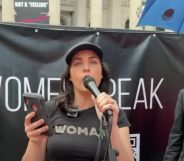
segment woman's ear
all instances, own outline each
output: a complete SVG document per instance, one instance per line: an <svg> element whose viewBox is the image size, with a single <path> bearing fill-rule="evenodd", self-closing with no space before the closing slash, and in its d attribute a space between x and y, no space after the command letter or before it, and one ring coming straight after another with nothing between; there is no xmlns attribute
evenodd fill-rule
<svg viewBox="0 0 184 161"><path fill-rule="evenodd" d="M101 81L103 79L103 75L101 73Z"/></svg>

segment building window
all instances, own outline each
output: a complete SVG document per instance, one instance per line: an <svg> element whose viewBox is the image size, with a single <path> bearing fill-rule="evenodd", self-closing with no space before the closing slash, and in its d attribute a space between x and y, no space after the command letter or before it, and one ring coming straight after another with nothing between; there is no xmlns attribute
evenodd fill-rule
<svg viewBox="0 0 184 161"><path fill-rule="evenodd" d="M158 27L156 27L156 31L165 31L165 29Z"/></svg>
<svg viewBox="0 0 184 161"><path fill-rule="evenodd" d="M68 25L67 21L65 17L61 17L60 24L63 25Z"/></svg>
<svg viewBox="0 0 184 161"><path fill-rule="evenodd" d="M129 20L130 19L126 20L125 25L125 29L129 29Z"/></svg>

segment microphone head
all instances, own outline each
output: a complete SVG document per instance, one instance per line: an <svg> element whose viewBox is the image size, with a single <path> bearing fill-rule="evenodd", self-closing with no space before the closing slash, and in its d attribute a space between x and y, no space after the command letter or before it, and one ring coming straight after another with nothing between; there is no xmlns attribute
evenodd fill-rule
<svg viewBox="0 0 184 161"><path fill-rule="evenodd" d="M83 82L85 87L88 88L88 83L91 82L97 83L95 81L91 76L90 76L88 75L83 78Z"/></svg>
<svg viewBox="0 0 184 161"><path fill-rule="evenodd" d="M97 86L96 87L96 83L94 79L90 76L85 76L83 80L84 85L96 98L100 93L100 92Z"/></svg>

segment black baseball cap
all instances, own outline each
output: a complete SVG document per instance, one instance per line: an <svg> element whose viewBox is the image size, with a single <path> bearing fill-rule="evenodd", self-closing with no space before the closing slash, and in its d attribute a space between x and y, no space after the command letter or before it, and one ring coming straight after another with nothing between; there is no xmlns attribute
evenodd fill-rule
<svg viewBox="0 0 184 161"><path fill-rule="evenodd" d="M87 42L83 42L75 45L67 51L65 60L68 65L69 65L74 55L78 52L84 50L89 50L94 51L99 57L101 61L103 57L103 53L101 47L95 44L94 44Z"/></svg>

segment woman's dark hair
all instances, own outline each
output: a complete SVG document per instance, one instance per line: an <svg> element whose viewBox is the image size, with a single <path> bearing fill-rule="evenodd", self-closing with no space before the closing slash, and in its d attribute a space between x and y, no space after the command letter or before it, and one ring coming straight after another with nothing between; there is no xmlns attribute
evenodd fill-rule
<svg viewBox="0 0 184 161"><path fill-rule="evenodd" d="M68 65L66 69L61 78L61 83L60 88L61 86L61 92L57 99L58 99L59 107L62 109L67 109L67 107L72 105L74 100L74 91L72 82L70 80L70 65ZM102 62L101 63L102 69L102 73L103 77L98 88L99 88L100 92L104 92L108 93L109 92L110 78L109 68L107 64Z"/></svg>

